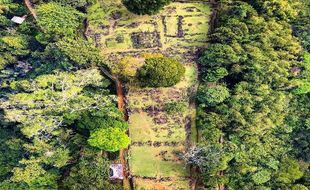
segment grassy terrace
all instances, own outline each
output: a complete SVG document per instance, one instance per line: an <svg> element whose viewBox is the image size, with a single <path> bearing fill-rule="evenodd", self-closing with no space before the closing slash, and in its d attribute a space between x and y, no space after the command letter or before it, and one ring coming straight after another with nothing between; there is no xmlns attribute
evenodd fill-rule
<svg viewBox="0 0 310 190"><path fill-rule="evenodd" d="M188 190L190 186L189 172L180 158L180 154L186 149L190 140L190 133L194 119L195 111L194 107L190 103L191 95L195 94L197 79L197 69L194 62L196 51L206 46L208 26L210 11L209 6L202 2L190 2L184 3L176 2L172 3L157 15L151 16L138 16L128 12L119 0L106 0L99 2L88 10L89 14L89 25L87 31L87 36L92 39L96 45L102 49L102 53L107 57L107 61L116 65L123 56L131 56L132 67L139 68L143 59L142 54L148 52L159 52L168 56L179 57L182 62L186 65L186 75L182 81L175 86L168 88L140 88L136 85L132 84L127 85L128 91L126 95L128 102L130 129L130 136L132 140L129 158L131 174L134 178L135 189L140 190L180 189ZM183 101L187 106L183 112L174 114L168 114L162 109L166 103Z"/></svg>
<svg viewBox="0 0 310 190"><path fill-rule="evenodd" d="M150 88L144 89L130 87L127 97L129 101L128 107L131 111L130 118L130 135L132 139L132 144L130 148L130 165L132 174L136 177L135 181L136 189L166 189L189 189L189 172L180 158L180 153L186 149L187 141L186 143L187 135L186 128L191 126L193 109L190 109L189 100L189 91L194 90L197 73L195 68L192 64L187 66L186 76L182 82L175 86L170 88L162 88L154 89ZM177 101L186 102L187 108L181 113L171 114L167 114L163 109L164 104L170 102L175 102ZM143 177L147 177L146 181Z"/></svg>

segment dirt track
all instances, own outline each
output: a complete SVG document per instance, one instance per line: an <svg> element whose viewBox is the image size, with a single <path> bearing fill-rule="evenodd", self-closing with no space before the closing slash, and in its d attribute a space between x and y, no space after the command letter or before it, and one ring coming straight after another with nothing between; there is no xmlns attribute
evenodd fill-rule
<svg viewBox="0 0 310 190"><path fill-rule="evenodd" d="M24 0L24 2L27 8L35 20L37 20L37 15L35 9L34 10L33 5L31 1L29 0Z"/></svg>

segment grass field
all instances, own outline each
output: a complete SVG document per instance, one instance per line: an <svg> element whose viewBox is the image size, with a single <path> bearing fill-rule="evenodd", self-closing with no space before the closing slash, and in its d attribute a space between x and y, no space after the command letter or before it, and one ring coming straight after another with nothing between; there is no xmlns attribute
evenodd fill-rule
<svg viewBox="0 0 310 190"><path fill-rule="evenodd" d="M186 66L186 73L181 82L170 88L140 88L133 83L127 85L128 91L126 95L129 114L129 130L132 141L128 156L130 168L136 190L186 190L190 189L189 171L180 157L181 153L185 151L190 142L194 142L196 134L195 125L195 108L191 101L195 93L197 85L197 68L195 63L196 53L199 49L205 48L207 44L207 37L210 8L205 2L173 2L158 14L153 16L138 16L131 13L121 4L121 0L100 0L86 11L89 23L86 34L96 45L102 49L102 53L111 64L118 64L123 57L129 57L133 68L139 68L143 62L143 54L156 52L173 57L178 57ZM169 114L163 109L165 104L171 102L185 102L186 108L181 112Z"/></svg>
<svg viewBox="0 0 310 190"><path fill-rule="evenodd" d="M177 153L184 151L184 147L180 146L175 147L167 146L154 147L150 146L146 147L147 146L133 146L131 149L131 153L133 157L131 160L131 170L134 175L140 176L155 177L155 178L162 177L188 177L188 173L182 162L178 157Z"/></svg>

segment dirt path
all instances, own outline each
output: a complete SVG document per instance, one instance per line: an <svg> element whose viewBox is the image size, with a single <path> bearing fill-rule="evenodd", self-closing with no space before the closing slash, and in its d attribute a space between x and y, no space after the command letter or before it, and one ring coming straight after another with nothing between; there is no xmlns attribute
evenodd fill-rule
<svg viewBox="0 0 310 190"><path fill-rule="evenodd" d="M127 123L128 119L128 117L125 108L125 97L122 84L120 80L115 76L110 74L107 70L102 67L100 67L100 69L104 74L106 76L112 80L115 84L116 92L118 99L118 108L123 114L124 112L124 119ZM129 177L129 167L127 162L125 158L127 154L128 150L129 149L121 149L119 153L120 160L122 165L123 165L123 176L124 174L123 186L124 190L129 190L131 189Z"/></svg>
<svg viewBox="0 0 310 190"><path fill-rule="evenodd" d="M33 5L31 1L29 0L24 0L24 2L27 8L35 20L37 21L37 15L35 9L34 10Z"/></svg>
<svg viewBox="0 0 310 190"><path fill-rule="evenodd" d="M121 163L123 166L123 172L124 176L123 185L124 190L130 190L131 188L130 183L130 179L128 178L130 174L129 166L126 160L126 156L128 151L128 149L121 149L119 155L121 162ZM122 84L119 79L118 80L115 76L115 82L116 88L118 100L118 108L123 114L124 112L124 119L127 123L128 120L128 117L126 113L125 106L125 97Z"/></svg>

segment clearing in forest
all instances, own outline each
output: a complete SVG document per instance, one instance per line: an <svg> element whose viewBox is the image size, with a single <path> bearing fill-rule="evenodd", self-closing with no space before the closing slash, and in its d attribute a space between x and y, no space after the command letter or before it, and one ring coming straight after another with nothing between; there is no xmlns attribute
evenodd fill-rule
<svg viewBox="0 0 310 190"><path fill-rule="evenodd" d="M127 105L130 126L129 130L132 141L128 156L130 168L136 190L147 190L190 189L190 178L189 171L180 157L181 153L188 147L194 132L195 109L193 102L197 84L197 68L194 62L198 51L206 46L210 11L209 6L202 1L198 2L173 2L158 14L153 16L138 16L131 13L122 5L120 0L102 0L88 9L88 27L86 33L102 51L109 63L116 64L125 56L132 56L131 63L133 67L137 68L143 65L144 53L157 52L173 57L178 57L186 67L186 74L182 81L173 87L165 88L141 88L133 84L127 84ZM165 104L175 102L184 102L185 108L176 113L169 114L164 110Z"/></svg>

